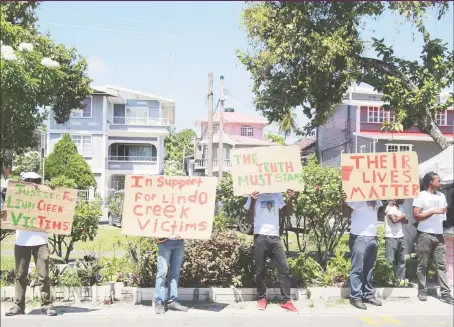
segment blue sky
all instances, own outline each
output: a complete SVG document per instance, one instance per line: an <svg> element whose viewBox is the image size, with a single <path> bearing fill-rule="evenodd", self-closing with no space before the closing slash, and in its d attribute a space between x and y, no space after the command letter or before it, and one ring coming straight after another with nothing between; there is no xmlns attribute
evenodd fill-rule
<svg viewBox="0 0 454 327"><path fill-rule="evenodd" d="M40 30L49 30L54 40L69 46L74 46L88 59L90 66L90 76L94 81L94 85L111 84L176 99L176 129L193 128L195 120L207 115L206 98L209 71L214 74L215 104L218 98L220 74L225 76L225 86L231 94L227 99L226 106L245 113L253 113L253 95L251 91L252 82L249 75L236 57L235 49L247 49L246 33L240 28L240 14L245 2L88 2L43 2L38 11ZM409 59L416 59L420 56L421 40L415 27L399 24L399 18L391 15L385 15L378 20L368 21L364 36L384 37L388 44L394 44L396 54ZM453 48L453 7L451 2L450 11L441 21L437 21L434 14L428 14L427 26L432 35L441 38ZM299 115L300 123L304 124L305 120ZM413 42L412 31L416 37Z"/></svg>

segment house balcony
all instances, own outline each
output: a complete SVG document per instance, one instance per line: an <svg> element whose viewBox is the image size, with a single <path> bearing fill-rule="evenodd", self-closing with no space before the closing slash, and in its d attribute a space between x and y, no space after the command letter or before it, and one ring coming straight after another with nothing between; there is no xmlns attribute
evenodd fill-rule
<svg viewBox="0 0 454 327"><path fill-rule="evenodd" d="M148 117L126 116L109 116L107 119L109 125L116 125L139 126L170 126L169 119L165 118Z"/></svg>
<svg viewBox="0 0 454 327"><path fill-rule="evenodd" d="M196 159L194 160L195 164L195 170L207 169L207 167L208 159ZM231 160L229 159L225 159L224 161L223 170L226 171L230 171L231 167ZM217 171L219 168L219 160L215 159L214 161L213 159L213 171Z"/></svg>
<svg viewBox="0 0 454 327"><path fill-rule="evenodd" d="M115 143L111 145L110 144L107 161L108 170L119 171L123 171L133 173L140 171L150 172L150 174L158 173L161 165L160 160L161 159L158 155L157 148L152 144L133 144Z"/></svg>

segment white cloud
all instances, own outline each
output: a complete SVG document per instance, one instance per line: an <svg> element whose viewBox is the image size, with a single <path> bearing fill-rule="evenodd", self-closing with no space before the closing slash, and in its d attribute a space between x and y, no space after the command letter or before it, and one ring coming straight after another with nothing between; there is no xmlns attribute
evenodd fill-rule
<svg viewBox="0 0 454 327"><path fill-rule="evenodd" d="M87 58L88 66L88 72L91 74L102 74L107 72L108 70L103 59L102 59L98 57L95 56Z"/></svg>

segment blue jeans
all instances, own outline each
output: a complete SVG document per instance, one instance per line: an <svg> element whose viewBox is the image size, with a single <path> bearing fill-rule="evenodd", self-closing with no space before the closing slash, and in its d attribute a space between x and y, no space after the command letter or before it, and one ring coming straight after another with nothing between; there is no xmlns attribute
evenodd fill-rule
<svg viewBox="0 0 454 327"><path fill-rule="evenodd" d="M359 236L350 234L349 245L352 256L351 261L352 264L350 274L350 298L353 300L369 299L374 297L372 282L373 273L376 261L378 244L377 243L377 237L369 236Z"/></svg>
<svg viewBox="0 0 454 327"><path fill-rule="evenodd" d="M170 269L167 302L171 302L176 301L178 293L178 283L180 275L180 272L184 256L184 240L168 240L158 245L158 254L157 271L155 289L155 301L162 303L166 301L166 290L165 286L167 273L170 265Z"/></svg>

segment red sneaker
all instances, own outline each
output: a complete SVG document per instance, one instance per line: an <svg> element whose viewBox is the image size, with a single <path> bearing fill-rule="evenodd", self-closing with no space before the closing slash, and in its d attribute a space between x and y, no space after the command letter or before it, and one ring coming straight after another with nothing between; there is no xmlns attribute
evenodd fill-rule
<svg viewBox="0 0 454 327"><path fill-rule="evenodd" d="M265 310L267 306L267 300L264 298L257 300L257 308L260 310Z"/></svg>
<svg viewBox="0 0 454 327"><path fill-rule="evenodd" d="M293 303L291 302L293 301L286 301L288 302L281 303L281 308L282 308L288 311L293 312L298 312L298 309L295 308Z"/></svg>

